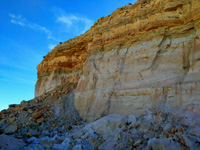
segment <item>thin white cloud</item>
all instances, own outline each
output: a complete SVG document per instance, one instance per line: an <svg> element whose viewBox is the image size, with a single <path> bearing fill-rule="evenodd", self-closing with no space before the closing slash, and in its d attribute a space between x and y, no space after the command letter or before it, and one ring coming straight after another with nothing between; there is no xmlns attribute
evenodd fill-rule
<svg viewBox="0 0 200 150"><path fill-rule="evenodd" d="M39 31L43 32L47 34L48 39L55 39L51 36L51 32L49 30L42 26L35 23L30 22L25 19L27 18L25 18L20 15L9 14L9 15L11 18L11 23L16 24L21 26L30 28L30 29Z"/></svg>
<svg viewBox="0 0 200 150"><path fill-rule="evenodd" d="M73 28L79 31L81 34L85 32L90 29L90 28L93 24L95 22L85 17L80 17L73 15L67 15L61 14L63 15L58 16L56 20L57 22L64 23L66 26L67 24L67 29L70 30L68 29Z"/></svg>
<svg viewBox="0 0 200 150"><path fill-rule="evenodd" d="M22 70L30 70L30 67L26 67L19 64L15 64L17 63L15 62L9 58L2 55L2 57L0 57L0 65L3 65L9 67L16 68Z"/></svg>
<svg viewBox="0 0 200 150"><path fill-rule="evenodd" d="M1 77L0 82L11 82L11 80L6 79L2 79Z"/></svg>
<svg viewBox="0 0 200 150"><path fill-rule="evenodd" d="M24 26L24 23L19 21L14 21L16 20L11 19L11 23L17 24L23 26Z"/></svg>
<svg viewBox="0 0 200 150"><path fill-rule="evenodd" d="M15 79L17 80L24 83L24 84L28 84L35 85L36 82L31 80L26 79L28 80L25 79L17 78Z"/></svg>
<svg viewBox="0 0 200 150"><path fill-rule="evenodd" d="M12 14L9 14L10 17L15 18L16 16Z"/></svg>
<svg viewBox="0 0 200 150"><path fill-rule="evenodd" d="M51 50L54 48L55 48L56 45L52 44L49 44L48 48Z"/></svg>
<svg viewBox="0 0 200 150"><path fill-rule="evenodd" d="M21 83L23 82L25 84L34 85L35 83L35 81L31 78L33 78L32 76L28 76L24 74L20 73L19 72L14 70L14 72L13 70L11 75L9 71L1 70L0 68L0 82L6 82L17 83L17 82Z"/></svg>
<svg viewBox="0 0 200 150"><path fill-rule="evenodd" d="M32 80L27 79L26 81L26 79L16 78L9 78L11 79L6 78L2 78L1 77L0 82L9 82L13 83L18 82L31 85L35 85L36 82Z"/></svg>
<svg viewBox="0 0 200 150"><path fill-rule="evenodd" d="M69 26L73 25L72 24L72 21L75 19L70 16L68 17L64 16L60 16L62 17L58 17L57 20L59 22L61 22L67 24Z"/></svg>

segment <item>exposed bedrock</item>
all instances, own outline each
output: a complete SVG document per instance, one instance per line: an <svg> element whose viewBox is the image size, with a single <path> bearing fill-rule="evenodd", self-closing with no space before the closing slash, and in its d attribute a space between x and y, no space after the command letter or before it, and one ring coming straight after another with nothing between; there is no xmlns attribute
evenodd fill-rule
<svg viewBox="0 0 200 150"><path fill-rule="evenodd" d="M105 53L92 56L84 63L83 74L80 79L76 89L75 100L75 105L81 116L89 121L103 116L107 114L111 114L115 113L125 115L138 114L148 108L162 103L168 106L175 106L193 103L195 104L199 103L200 97L200 80L199 75L200 61L198 60L200 57L196 48L200 48L200 45L194 45L195 41L200 44L200 40L195 38L197 33L195 32L187 37L175 38L167 38L163 37L142 43L142 44L132 47L119 50L113 50Z"/></svg>
<svg viewBox="0 0 200 150"><path fill-rule="evenodd" d="M156 105L164 105L172 107L190 104L200 104L200 8L200 4L199 0L150 0L146 1L140 1L133 5L127 5L118 9L110 15L99 19L89 31L82 35L59 45L49 53L38 67L38 80L36 86L36 97L55 88L60 85L69 82L77 85L74 97L74 104L81 117L88 121L92 121L109 114L120 114L122 115L139 114L144 110Z"/></svg>

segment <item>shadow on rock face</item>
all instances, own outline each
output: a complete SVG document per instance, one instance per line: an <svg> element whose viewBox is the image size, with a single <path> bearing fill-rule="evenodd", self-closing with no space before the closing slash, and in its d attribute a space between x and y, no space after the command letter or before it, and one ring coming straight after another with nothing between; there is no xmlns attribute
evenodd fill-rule
<svg viewBox="0 0 200 150"><path fill-rule="evenodd" d="M70 118L75 119L73 118L80 119L79 115L78 114L78 113L74 107L74 91L73 91L69 93L65 96L61 97L57 100L56 100L52 106L53 106L54 116L54 117L58 118L68 116Z"/></svg>

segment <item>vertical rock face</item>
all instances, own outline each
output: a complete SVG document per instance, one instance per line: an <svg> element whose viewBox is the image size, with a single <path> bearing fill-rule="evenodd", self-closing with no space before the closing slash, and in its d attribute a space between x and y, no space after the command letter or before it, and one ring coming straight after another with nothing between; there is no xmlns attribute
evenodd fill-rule
<svg viewBox="0 0 200 150"><path fill-rule="evenodd" d="M85 42L80 40L78 37L76 38L68 41L59 45L48 54L45 57L43 61L37 66L38 73L38 77L37 82L35 88L35 96L39 96L46 92L48 92L54 89L58 86L62 85L66 83L77 83L82 73L82 66L87 57L87 46Z"/></svg>
<svg viewBox="0 0 200 150"><path fill-rule="evenodd" d="M139 1L134 5L127 5L118 9L110 15L104 18L100 18L89 31L82 35L59 45L47 55L41 64L37 67L38 71L38 80L36 86L36 96L53 89L60 84L68 82L77 83L75 95L74 104L81 117L88 121L92 121L105 115L114 113L123 115L138 114L145 109L159 104L163 104L172 107L180 105L195 104L200 104L200 8L200 4L199 0L149 0L147 1Z"/></svg>

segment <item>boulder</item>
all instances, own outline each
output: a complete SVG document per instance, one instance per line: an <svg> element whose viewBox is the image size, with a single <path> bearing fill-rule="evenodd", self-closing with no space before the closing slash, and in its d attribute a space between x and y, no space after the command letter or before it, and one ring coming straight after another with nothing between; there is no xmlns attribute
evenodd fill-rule
<svg viewBox="0 0 200 150"><path fill-rule="evenodd" d="M84 150L84 146L79 144L80 145L76 145L71 149L74 150Z"/></svg>
<svg viewBox="0 0 200 150"><path fill-rule="evenodd" d="M39 139L36 138L36 137L32 137L26 140L29 144L39 144L40 143Z"/></svg>
<svg viewBox="0 0 200 150"><path fill-rule="evenodd" d="M43 115L41 111L35 111L32 115L33 120L34 119L37 119L41 117L43 116L41 115Z"/></svg>
<svg viewBox="0 0 200 150"><path fill-rule="evenodd" d="M148 146L147 150L181 150L181 146L177 143L176 143L173 141L167 138L163 138L159 139L153 138L154 139L150 139L148 142Z"/></svg>
<svg viewBox="0 0 200 150"><path fill-rule="evenodd" d="M108 134L113 132L118 128L121 126L123 126L127 121L127 117L122 116L117 114L113 114L106 116L96 121L89 124L85 127L84 126L84 130L88 130L93 129L97 134L102 135Z"/></svg>
<svg viewBox="0 0 200 150"><path fill-rule="evenodd" d="M24 148L25 144L23 140L14 138L15 137L11 137L7 135L0 135L0 149L5 150L22 150Z"/></svg>
<svg viewBox="0 0 200 150"><path fill-rule="evenodd" d="M3 133L8 134L12 134L16 132L17 130L17 126L15 125L9 125L9 126L5 128L5 132Z"/></svg>
<svg viewBox="0 0 200 150"><path fill-rule="evenodd" d="M70 138L66 138L62 143L62 145L61 143L62 147L64 147L66 149L70 149L72 147L72 143L73 144L71 139Z"/></svg>
<svg viewBox="0 0 200 150"><path fill-rule="evenodd" d="M134 124L136 123L136 117L134 115L130 115L128 118L128 123L133 125Z"/></svg>

